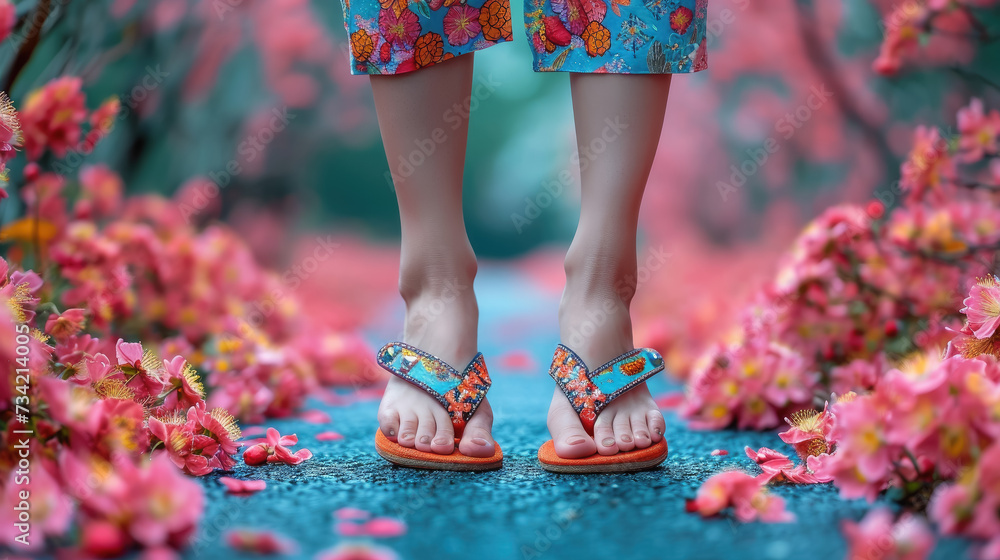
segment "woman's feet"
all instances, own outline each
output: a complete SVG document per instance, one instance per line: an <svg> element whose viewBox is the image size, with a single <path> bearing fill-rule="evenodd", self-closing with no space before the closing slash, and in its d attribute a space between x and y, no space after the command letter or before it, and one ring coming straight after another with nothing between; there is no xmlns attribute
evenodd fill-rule
<svg viewBox="0 0 1000 560"><path fill-rule="evenodd" d="M455 434L452 422L441 404L421 389L397 377L391 377L379 408L378 419L381 431L388 439L405 447L444 455L451 454L455 448L454 442ZM491 434L493 415L489 403L485 399L466 425L458 449L464 455L475 457L491 457L494 453L494 442Z"/></svg>
<svg viewBox="0 0 1000 560"><path fill-rule="evenodd" d="M619 452L646 448L663 439L665 428L664 418L658 409L645 383L641 383L616 399L603 410L595 422L593 438L585 431L574 409L563 393L556 387L548 414L547 424L558 456L565 459L583 458L598 453L602 455L613 455Z"/></svg>
<svg viewBox="0 0 1000 560"><path fill-rule="evenodd" d="M559 310L560 333L562 341L582 358L589 368L597 368L632 349L632 332L629 306L636 287L634 240L631 245L623 238L615 248L615 236L608 233L590 235L588 230L578 230L565 262L567 281ZM598 453L602 455L647 448L664 438L665 422L644 381L618 397L601 411L595 423L593 438L586 432L575 410L559 388L555 389L548 415L547 423L558 456L565 459L577 459Z"/></svg>
<svg viewBox="0 0 1000 560"><path fill-rule="evenodd" d="M407 305L403 341L439 358L459 371L463 370L477 354L477 336L478 308L473 290L476 267L475 257L466 241L447 253L432 255L404 255L401 265L400 292ZM380 404L378 415L380 430L389 440L405 447L444 455L451 454L455 448L455 430L449 415L440 403L422 389L400 378L391 376ZM491 435L493 416L489 403L485 399L465 425L458 448L463 455L474 457L491 457L495 450L494 441Z"/></svg>

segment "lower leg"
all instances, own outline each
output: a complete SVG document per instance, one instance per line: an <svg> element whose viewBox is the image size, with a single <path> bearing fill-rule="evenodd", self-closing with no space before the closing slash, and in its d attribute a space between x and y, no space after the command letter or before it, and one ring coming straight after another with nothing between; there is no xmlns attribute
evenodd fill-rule
<svg viewBox="0 0 1000 560"><path fill-rule="evenodd" d="M571 81L577 138L581 157L581 214L579 224L565 261L567 281L560 307L560 333L562 342L577 352L590 368L596 367L634 348L629 307L636 288L636 237L640 204L660 136L670 82L670 75L613 76L588 74L572 74ZM609 454L646 447L663 439L664 421L644 383L621 396L602 411L595 426L593 439L586 433L571 406L559 390L555 392L548 422L559 455L570 459L596 453Z"/></svg>
<svg viewBox="0 0 1000 560"><path fill-rule="evenodd" d="M403 341L436 356L461 371L477 353L478 308L473 290L477 262L466 233L462 211L462 179L468 130L466 121L454 127L444 116L471 95L473 56L468 55L409 74L371 78L378 118L400 211L401 237L400 292L406 304ZM453 452L455 432L446 411L423 390L392 376L380 406L379 423L384 435L397 443L423 451L446 454ZM492 413L486 401L464 428L460 450L467 455L488 456L493 454ZM435 147L428 156L420 147L429 143Z"/></svg>

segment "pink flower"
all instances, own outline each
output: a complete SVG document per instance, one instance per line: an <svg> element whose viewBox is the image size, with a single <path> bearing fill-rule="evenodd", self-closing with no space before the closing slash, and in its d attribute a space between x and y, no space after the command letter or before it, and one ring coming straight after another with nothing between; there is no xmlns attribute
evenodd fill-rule
<svg viewBox="0 0 1000 560"><path fill-rule="evenodd" d="M15 483L15 479L19 478L15 470L11 470L0 495L0 542L12 550L41 551L44 545L44 536L60 537L69 529L73 513L73 503L50 472L51 461L41 461L33 464L26 484ZM19 522L18 515L30 511L31 538L26 544L14 540L20 533L14 525ZM23 491L30 492L30 499L24 502L18 494ZM33 445L33 453L39 453L40 449Z"/></svg>
<svg viewBox="0 0 1000 560"><path fill-rule="evenodd" d="M96 403L90 411L88 422L93 427L93 439L92 448L108 458L115 452L141 453L147 451L150 445L149 433L144 427L145 412L142 406L133 400L117 398L119 396L128 396L111 394Z"/></svg>
<svg viewBox="0 0 1000 560"><path fill-rule="evenodd" d="M176 356L172 360L164 361L164 376L168 392L161 407L168 411L178 410L184 411L204 401L204 389L196 370L181 356Z"/></svg>
<svg viewBox="0 0 1000 560"><path fill-rule="evenodd" d="M918 126L915 132L914 145L907 160L902 164L901 173L900 188L907 192L908 200L917 201L929 198L931 202L943 202L950 192L950 183L946 180L954 176L954 163L949 155L947 144L937 129Z"/></svg>
<svg viewBox="0 0 1000 560"><path fill-rule="evenodd" d="M0 181L6 181L7 174L6 165L16 154L16 148L21 145L23 139L17 113L6 94L0 91ZM13 7L8 0L0 0L0 34L3 34L3 19L9 15L13 16ZM0 199L7 197L5 190L0 195Z"/></svg>
<svg viewBox="0 0 1000 560"><path fill-rule="evenodd" d="M56 79L29 94L20 113L28 159L37 160L48 147L59 158L65 157L67 151L76 147L81 135L81 125L85 122L87 115L84 95L81 90L82 82L80 78L67 76Z"/></svg>
<svg viewBox="0 0 1000 560"><path fill-rule="evenodd" d="M806 466L802 464L795 466L787 456L768 448L760 448L757 452L746 446L745 452L749 458L759 465L763 473L757 477L765 483L785 481L798 484L811 484L819 482L816 477L806 471Z"/></svg>
<svg viewBox="0 0 1000 560"><path fill-rule="evenodd" d="M900 560L925 560L934 547L935 542L932 534L923 519L905 513L897 523L893 523L893 516L889 509L879 508L869 512L860 523L848 521L843 524L843 530L849 546L848 558L882 558Z"/></svg>
<svg viewBox="0 0 1000 560"><path fill-rule="evenodd" d="M80 547L82 551L92 556L100 558L107 558L118 557L124 553L129 543L129 538L125 531L114 523L103 520L86 520L81 525L81 538Z"/></svg>
<svg viewBox="0 0 1000 560"><path fill-rule="evenodd" d="M417 16L413 11L404 9L398 15L391 9L381 9L378 17L379 29L386 41L402 49L408 49L412 48L421 31L421 27Z"/></svg>
<svg viewBox="0 0 1000 560"><path fill-rule="evenodd" d="M161 378L162 363L149 351L145 351L140 343L126 343L123 339L119 339L115 347L118 367L112 371L110 377L123 379L128 387L134 392L136 399L141 401L150 398L155 399L160 396L165 386Z"/></svg>
<svg viewBox="0 0 1000 560"><path fill-rule="evenodd" d="M330 423L331 419L329 414L323 411L315 409L310 409L300 412L297 417L309 423L320 424Z"/></svg>
<svg viewBox="0 0 1000 560"><path fill-rule="evenodd" d="M72 452L64 451L60 458L67 488L79 502L84 516L85 536L88 521L110 521L109 525L101 524L93 526L98 535L91 538L95 546L114 550L120 543L119 531L141 546L151 548L166 546L179 548L184 546L193 535L202 514L203 498L201 486L179 472L165 456L159 454L138 463L133 457L118 455L109 463L94 457L81 457Z"/></svg>
<svg viewBox="0 0 1000 560"><path fill-rule="evenodd" d="M377 517L362 523L356 523L349 521L341 521L337 523L335 527L338 534L349 537L360 537L364 536L378 538L389 538L401 536L406 533L407 529L405 522L397 519L382 517Z"/></svg>
<svg viewBox="0 0 1000 560"><path fill-rule="evenodd" d="M917 49L919 42L919 38L930 14L930 10L923 4L897 6L885 19L885 36L882 43L879 55L873 63L873 69L878 73L884 75L894 75L902 65L902 57Z"/></svg>
<svg viewBox="0 0 1000 560"><path fill-rule="evenodd" d="M99 217L109 217L118 212L122 205L122 195L124 191L124 185L122 180L116 173L106 166L99 164L82 168L79 175L81 187L81 197L77 204L76 214L78 218L89 219Z"/></svg>
<svg viewBox="0 0 1000 560"><path fill-rule="evenodd" d="M50 314L46 322L45 332L51 335L58 341L63 341L82 330L85 324L86 312L84 309L75 308L66 310L61 314Z"/></svg>
<svg viewBox="0 0 1000 560"><path fill-rule="evenodd" d="M266 481L262 480L242 480L229 477L219 477L219 482L226 486L228 492L232 494L239 494L246 495L255 493L266 489Z"/></svg>
<svg viewBox="0 0 1000 560"><path fill-rule="evenodd" d="M713 456L725 456L729 454L728 450L716 449L711 452L712 457Z"/></svg>
<svg viewBox="0 0 1000 560"><path fill-rule="evenodd" d="M481 27L479 21L479 16L480 10L466 4L457 4L449 8L448 12L443 19L443 27L448 43L455 46L460 46L466 44L481 32Z"/></svg>
<svg viewBox="0 0 1000 560"><path fill-rule="evenodd" d="M688 511L698 513L704 517L714 516L731 507L737 519L744 523L758 519L765 522L789 522L794 520L794 515L784 509L784 500L767 492L761 480L740 471L727 471L713 476L704 482L698 490L696 498L688 501L686 507Z"/></svg>
<svg viewBox="0 0 1000 560"><path fill-rule="evenodd" d="M968 486L960 484L946 484L939 487L934 494L928 508L929 517L935 522L943 534L958 534L966 528L972 517L976 501L974 493Z"/></svg>
<svg viewBox="0 0 1000 560"><path fill-rule="evenodd" d="M828 411L828 402L821 413L811 409L807 409L795 413L785 419L791 429L779 434L782 441L793 446L801 459L805 461L809 457L831 452L835 443L831 439L833 423L833 415Z"/></svg>
<svg viewBox="0 0 1000 560"><path fill-rule="evenodd" d="M390 549L385 547L358 543L359 544L342 544L333 549L321 552L316 556L316 560L398 560L398 556Z"/></svg>
<svg viewBox="0 0 1000 560"><path fill-rule="evenodd" d="M985 114L982 100L975 98L970 101L969 106L959 110L957 116L957 123L960 134L959 147L963 160L970 163L977 162L987 155L997 154L998 150L997 140L1000 135L1000 112L995 109Z"/></svg>
<svg viewBox="0 0 1000 560"><path fill-rule="evenodd" d="M866 396L850 402L840 404L836 408L836 424L833 430L833 437L838 443L838 449L842 451L846 448L856 463L854 467L860 480L882 481L889 472L892 466L889 446L884 431L885 424L883 415L876 406L872 397ZM841 453L837 456L842 456L846 453Z"/></svg>
<svg viewBox="0 0 1000 560"><path fill-rule="evenodd" d="M965 307L960 310L965 314L975 337L981 339L988 339L995 333L1000 323L1000 286L994 276L988 276L977 281L975 285L971 288L969 296L963 301Z"/></svg>
<svg viewBox="0 0 1000 560"><path fill-rule="evenodd" d="M275 428L267 428L267 442L253 445L244 452L244 460L247 465L255 466L270 463L278 462L293 465L298 464L312 457L312 453L307 449L301 449L293 453L286 447L297 444L298 440L297 435L281 436Z"/></svg>
<svg viewBox="0 0 1000 560"><path fill-rule="evenodd" d="M298 548L295 543L284 537L268 531L260 531L245 529L228 531L225 536L228 546L236 550L255 553L261 555L282 555L293 554Z"/></svg>
<svg viewBox="0 0 1000 560"><path fill-rule="evenodd" d="M10 34L16 22L16 8L10 0L0 0L0 42L4 41Z"/></svg>
<svg viewBox="0 0 1000 560"><path fill-rule="evenodd" d="M200 402L188 409L186 417L177 412L161 417L149 417L149 432L160 441L171 461L185 472L195 476L202 476L216 469L230 470L236 462L232 457L238 450L239 446L236 442L241 435L235 421L229 413L223 409L214 409L208 412L204 402Z"/></svg>
<svg viewBox="0 0 1000 560"><path fill-rule="evenodd" d="M188 422L194 424L196 432L207 435L217 442L220 450L210 462L215 467L224 470L230 470L237 462L231 457L237 453L240 444L235 442L242 437L236 420L224 409L216 408L208 411L205 402L199 402L188 410L187 416Z"/></svg>
<svg viewBox="0 0 1000 560"><path fill-rule="evenodd" d="M182 415L172 415L160 418L151 416L148 422L150 433L161 442L169 458L175 465L186 473L195 476L201 476L211 473L214 469L211 461L219 451L219 444L211 437L194 431L194 424L187 421Z"/></svg>
<svg viewBox="0 0 1000 560"><path fill-rule="evenodd" d="M334 441L343 440L344 438L342 434L332 431L325 431L317 434L315 438L319 441Z"/></svg>

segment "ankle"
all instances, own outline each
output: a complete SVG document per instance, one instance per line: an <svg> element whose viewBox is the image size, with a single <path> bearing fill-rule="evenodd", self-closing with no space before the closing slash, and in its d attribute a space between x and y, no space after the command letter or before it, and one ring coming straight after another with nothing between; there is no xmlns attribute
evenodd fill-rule
<svg viewBox="0 0 1000 560"><path fill-rule="evenodd" d="M399 292L408 307L416 305L429 299L438 300L443 303L473 299L473 283L477 273L478 266L472 247L467 245L450 251L442 249L422 251L415 255L404 254L400 267Z"/></svg>
<svg viewBox="0 0 1000 560"><path fill-rule="evenodd" d="M631 321L627 304L615 293L599 295L593 291L574 292L568 285L560 304L559 313L560 335L561 342L576 352L589 366L594 367L610 360L633 348Z"/></svg>
<svg viewBox="0 0 1000 560"><path fill-rule="evenodd" d="M467 253L460 251L429 256L421 259L405 260L401 266L400 291L406 305L406 313L403 337L404 341L440 358L458 369L464 367L478 351L477 330L479 313L473 287L476 270L476 262L470 246Z"/></svg>

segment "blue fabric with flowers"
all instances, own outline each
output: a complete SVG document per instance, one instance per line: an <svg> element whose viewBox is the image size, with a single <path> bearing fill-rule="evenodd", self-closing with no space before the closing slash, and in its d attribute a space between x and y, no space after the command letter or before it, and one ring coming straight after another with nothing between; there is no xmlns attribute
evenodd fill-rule
<svg viewBox="0 0 1000 560"><path fill-rule="evenodd" d="M525 23L527 35L534 52L534 70L539 71L562 71L587 73L659 74L696 72L707 68L706 37L707 0L525 0Z"/></svg>

